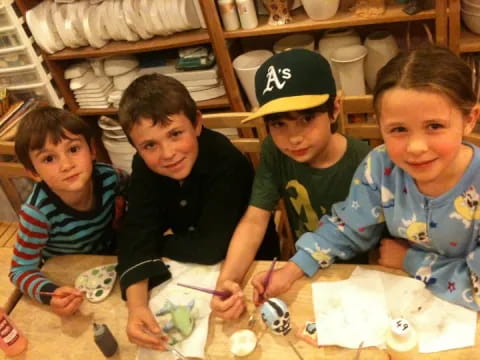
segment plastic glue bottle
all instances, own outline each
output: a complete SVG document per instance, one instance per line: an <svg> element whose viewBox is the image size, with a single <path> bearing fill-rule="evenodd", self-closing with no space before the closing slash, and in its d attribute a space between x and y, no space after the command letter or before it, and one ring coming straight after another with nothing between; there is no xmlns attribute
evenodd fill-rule
<svg viewBox="0 0 480 360"><path fill-rule="evenodd" d="M116 340L110 331L106 324L98 324L94 323L93 326L94 336L94 340L97 345L105 357L109 357L113 356L116 352L118 348L118 344Z"/></svg>
<svg viewBox="0 0 480 360"><path fill-rule="evenodd" d="M25 351L27 347L28 342L26 338L15 326L4 310L0 308L0 348L4 351L7 356L14 356L19 354Z"/></svg>
<svg viewBox="0 0 480 360"><path fill-rule="evenodd" d="M392 320L391 327L386 337L386 341L387 351L390 357L390 360L413 360L418 352L418 342L416 332L406 319L402 318L399 318Z"/></svg>

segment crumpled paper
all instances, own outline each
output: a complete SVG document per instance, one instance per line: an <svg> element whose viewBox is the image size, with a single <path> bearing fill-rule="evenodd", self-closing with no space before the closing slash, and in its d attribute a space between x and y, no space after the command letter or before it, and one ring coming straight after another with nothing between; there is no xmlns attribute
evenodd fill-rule
<svg viewBox="0 0 480 360"><path fill-rule="evenodd" d="M211 295L206 293L178 286L177 283L181 283L214 289L220 272L220 264L212 265L203 265L177 262L169 259L167 263L172 276L170 280L152 289L150 295L149 306L154 314L163 308L167 299L176 305L187 305L193 299L195 302L193 313L195 320L195 326L191 335L180 343L172 346L186 357L205 358L205 347L208 334L209 316L211 311L210 306ZM171 352L162 352L145 348L139 347L137 353L137 360L172 360L176 358Z"/></svg>
<svg viewBox="0 0 480 360"><path fill-rule="evenodd" d="M407 277L357 267L348 280L336 282L324 282L312 284L313 298L318 340L318 345L337 345L356 349L363 340L365 347L372 346L385 348L385 335L392 318L405 317L417 331L420 353L427 353L471 346L475 344L477 316L476 312L442 300L426 289L423 282Z"/></svg>

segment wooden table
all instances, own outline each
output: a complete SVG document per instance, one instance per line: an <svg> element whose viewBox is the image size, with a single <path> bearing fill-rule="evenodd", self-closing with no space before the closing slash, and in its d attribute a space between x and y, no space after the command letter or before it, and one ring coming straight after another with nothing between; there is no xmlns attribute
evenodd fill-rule
<svg viewBox="0 0 480 360"><path fill-rule="evenodd" d="M46 359L53 360L85 359L92 360L104 360L103 356L93 343L92 321L107 323L119 343L120 351L111 359L135 359L136 348L128 342L125 333L127 311L124 303L120 298L118 283L113 292L105 301L98 304L91 304L85 301L79 313L70 318L62 319L49 311L48 307L36 303L24 296L15 307L11 315L17 325L24 331L30 342L28 351L21 359L30 360ZM72 284L76 276L86 269L103 264L115 262L115 257L89 256L80 256L76 255L53 258L42 268L46 274L60 284ZM224 322L214 317L210 318L210 327L206 352L208 360L234 359L228 350L230 335L238 329L245 328L248 314L244 314L237 322ZM296 283L290 291L281 297L288 303L294 325L299 326L308 320L314 320L313 308L311 300L311 280L304 278ZM282 359L297 360L296 356L286 342L284 338L265 332L261 339L257 348L247 359L264 360L278 360ZM305 360L329 360L334 359L349 360L354 358L355 351L333 346L318 348L291 337L293 342ZM478 336L475 347L430 354L420 354L416 360L472 360L480 358L480 344ZM320 271L312 281L335 281L348 278L356 266L342 264ZM388 360L387 354L375 348L362 349L360 360ZM247 279L254 273L267 269L269 262L256 262L250 270ZM245 289L246 298L251 299L251 288L248 284ZM365 266L371 269L384 269L378 266ZM261 332L262 324L258 323L256 328ZM401 274L401 271L389 271Z"/></svg>
<svg viewBox="0 0 480 360"><path fill-rule="evenodd" d="M14 244L16 240L16 235L18 228L18 223L16 222L6 222L0 221L0 247L13 247Z"/></svg>
<svg viewBox="0 0 480 360"><path fill-rule="evenodd" d="M8 312L10 312L16 302L20 297L21 293L10 281L8 277L13 250L13 248L0 248L0 307L4 309Z"/></svg>

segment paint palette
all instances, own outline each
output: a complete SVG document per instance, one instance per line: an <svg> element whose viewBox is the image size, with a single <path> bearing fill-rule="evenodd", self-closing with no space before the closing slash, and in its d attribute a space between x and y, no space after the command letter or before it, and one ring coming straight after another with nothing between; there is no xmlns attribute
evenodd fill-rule
<svg viewBox="0 0 480 360"><path fill-rule="evenodd" d="M117 264L107 264L90 269L80 274L75 281L75 287L80 291L84 292L88 301L95 303L102 301L109 295L113 288L116 278L116 273L115 268Z"/></svg>

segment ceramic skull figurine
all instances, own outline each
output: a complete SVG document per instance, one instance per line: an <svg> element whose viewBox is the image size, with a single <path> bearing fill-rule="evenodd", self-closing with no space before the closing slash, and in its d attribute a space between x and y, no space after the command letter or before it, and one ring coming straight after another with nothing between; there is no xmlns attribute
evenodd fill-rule
<svg viewBox="0 0 480 360"><path fill-rule="evenodd" d="M277 298L270 298L262 305L262 309L261 313L262 319L268 328L272 329L272 332L278 335L287 335L291 329L290 318L290 314L288 310L287 305L281 300Z"/></svg>

